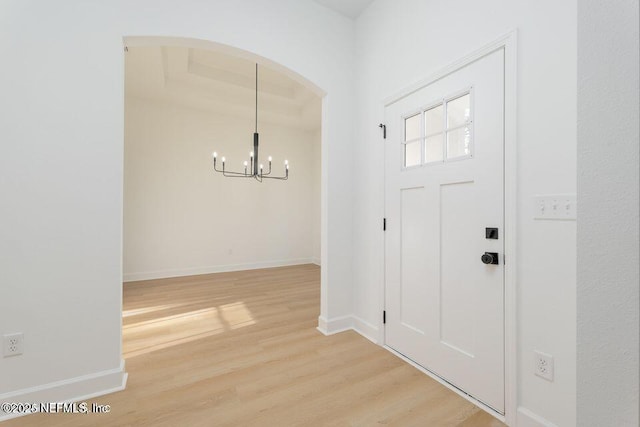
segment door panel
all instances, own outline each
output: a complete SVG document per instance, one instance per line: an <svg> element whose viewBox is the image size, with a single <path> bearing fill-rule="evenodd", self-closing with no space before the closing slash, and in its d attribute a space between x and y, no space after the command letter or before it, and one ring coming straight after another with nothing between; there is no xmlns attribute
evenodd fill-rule
<svg viewBox="0 0 640 427"><path fill-rule="evenodd" d="M422 307L412 304L412 301L425 299L425 288L419 285L425 272L421 254L425 252L426 230L424 223L425 207L424 187L402 189L401 194L401 261L401 273L402 277L400 293L401 293L400 321L404 326L412 329L419 333L425 334L420 328L425 322L425 313Z"/></svg>
<svg viewBox="0 0 640 427"><path fill-rule="evenodd" d="M385 111L388 135L385 147L385 211L387 230L385 237L385 308L387 312L384 343L497 411L504 413L504 242L504 167L503 163L504 139L504 55L501 49L387 106ZM485 252L499 253L499 264L485 265L480 259ZM485 227L499 228L499 240L485 239ZM421 113L419 132L416 123L416 110ZM421 151L419 156L415 155L416 137ZM409 159L404 158L408 147L413 154Z"/></svg>
<svg viewBox="0 0 640 427"><path fill-rule="evenodd" d="M474 336L473 301L467 297L469 276L469 270L460 268L461 264L471 265L476 264L478 251L473 246L468 244L468 236L474 233L474 223L467 217L473 213L475 188L473 181L442 184L440 188L440 233L445 239L440 238L441 269L440 288L440 341L451 348L468 356L474 357Z"/></svg>

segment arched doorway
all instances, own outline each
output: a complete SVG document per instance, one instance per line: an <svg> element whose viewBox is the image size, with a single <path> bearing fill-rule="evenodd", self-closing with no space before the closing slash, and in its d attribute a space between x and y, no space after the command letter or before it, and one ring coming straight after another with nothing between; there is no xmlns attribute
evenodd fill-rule
<svg viewBox="0 0 640 427"><path fill-rule="evenodd" d="M126 102L125 119L124 281L131 281L190 276L219 272L254 269L312 262L320 263L320 179L314 180L314 193L317 230L309 240L316 239L318 248L309 256L302 257L284 253L282 249L260 254L255 247L283 245L282 236L293 229L301 217L311 217L298 209L281 208L305 194L297 179L285 184L294 190L292 195L276 185L265 187L250 182L239 185L212 174L210 150L229 150L229 157L242 161L244 150L248 151L251 121L245 114L253 110L252 92L252 71L254 61L260 64L263 90L259 94L268 106L282 110L280 115L261 110L259 126L272 136L293 140L296 134L283 131L282 127L293 126L296 132L311 133L313 151L310 157L318 159L320 155L320 105L323 92L312 83L272 61L235 48L201 40L154 37L125 38L127 71L133 57L137 68L132 81L127 73L126 92L134 92L137 102ZM126 329L141 340L132 347L124 346L124 354L137 355L189 342L192 331L170 335L149 345L149 330L175 327L194 317L217 323L215 331L225 331L241 325L251 325L256 319L246 301L225 301L219 305L158 299L124 311ZM320 174L319 163L306 165L297 160L300 176L310 175L310 169ZM317 107L300 106L299 100L312 97L317 100ZM126 141L129 137L145 141L131 150ZM134 116L145 126L132 126L129 119ZM293 232L284 238L284 246L291 246ZM316 114L318 123L314 129L308 116ZM291 113L296 107L303 110L297 119ZM298 218L281 218L288 212L296 213ZM266 217L275 217L276 222L255 221ZM272 146L275 158L284 148ZM213 332L208 330L195 334L196 338ZM289 99L285 103L273 101L277 97ZM131 316L137 316L140 321L126 322ZM269 142L265 137L263 149L267 149ZM238 100L235 104L224 103L230 99ZM134 228L145 233L130 233ZM168 187L172 189L172 194L165 194ZM267 213L270 207L281 207Z"/></svg>

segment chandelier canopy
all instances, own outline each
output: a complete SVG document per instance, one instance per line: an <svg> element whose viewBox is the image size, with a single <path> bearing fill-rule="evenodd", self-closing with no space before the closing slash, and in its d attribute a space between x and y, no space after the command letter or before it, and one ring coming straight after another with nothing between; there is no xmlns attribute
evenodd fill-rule
<svg viewBox="0 0 640 427"><path fill-rule="evenodd" d="M284 161L284 175L280 176L271 176L272 168L272 157L268 156L268 168L265 172L263 164L259 162L259 135L257 130L258 114L258 65L256 62L255 71L255 85L256 89L255 94L255 131L253 135L253 150L249 154L249 159L243 162L244 168L244 172L233 171L226 169L225 165L226 161L225 157L221 157L222 168L220 170L217 165L217 152L213 152L214 171L221 173L226 177L239 178L253 178L261 183L265 179L270 179L287 180L289 176L289 164L287 160Z"/></svg>

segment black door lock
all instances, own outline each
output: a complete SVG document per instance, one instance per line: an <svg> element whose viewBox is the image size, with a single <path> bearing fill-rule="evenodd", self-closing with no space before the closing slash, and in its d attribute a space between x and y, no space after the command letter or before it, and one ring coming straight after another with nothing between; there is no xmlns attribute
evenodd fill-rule
<svg viewBox="0 0 640 427"><path fill-rule="evenodd" d="M499 237L498 228L491 228L487 227L486 229L485 227L485 235L486 239L499 239Z"/></svg>
<svg viewBox="0 0 640 427"><path fill-rule="evenodd" d="M481 257L481 261L485 264L489 265L490 264L497 265L499 264L498 259L498 253L489 252L485 252Z"/></svg>

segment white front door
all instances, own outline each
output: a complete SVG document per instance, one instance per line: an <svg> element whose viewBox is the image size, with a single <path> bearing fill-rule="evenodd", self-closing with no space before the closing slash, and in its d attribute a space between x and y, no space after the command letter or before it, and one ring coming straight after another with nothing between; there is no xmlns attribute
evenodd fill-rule
<svg viewBox="0 0 640 427"><path fill-rule="evenodd" d="M387 225L385 239L385 304L386 316L385 341L387 345L498 412L504 413L504 108L504 52L502 48L387 106L385 113L387 132L385 155L385 215Z"/></svg>

